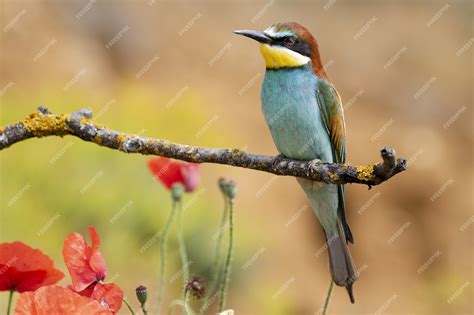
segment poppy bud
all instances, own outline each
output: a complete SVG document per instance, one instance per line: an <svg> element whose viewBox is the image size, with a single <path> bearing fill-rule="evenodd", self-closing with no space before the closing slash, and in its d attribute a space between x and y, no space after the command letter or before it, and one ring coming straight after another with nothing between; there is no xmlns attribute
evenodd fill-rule
<svg viewBox="0 0 474 315"><path fill-rule="evenodd" d="M136 295L139 302L143 305L146 303L147 299L147 289L145 286L141 285L136 288Z"/></svg>
<svg viewBox="0 0 474 315"><path fill-rule="evenodd" d="M179 183L174 183L172 187L172 197L175 202L180 201L183 194L185 190L185 189L183 185Z"/></svg>
<svg viewBox="0 0 474 315"><path fill-rule="evenodd" d="M237 187L236 183L232 180L227 181L225 178L220 178L218 184L219 182L219 187L222 193L232 201L234 200L237 192Z"/></svg>
<svg viewBox="0 0 474 315"><path fill-rule="evenodd" d="M200 276L192 275L188 280L185 289L190 295L197 299L199 299L205 296L206 294L206 284L203 278L199 277Z"/></svg>

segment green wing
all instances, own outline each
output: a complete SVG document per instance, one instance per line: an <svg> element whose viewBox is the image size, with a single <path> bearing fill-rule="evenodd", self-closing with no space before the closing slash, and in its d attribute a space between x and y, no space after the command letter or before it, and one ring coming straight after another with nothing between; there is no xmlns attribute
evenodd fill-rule
<svg viewBox="0 0 474 315"><path fill-rule="evenodd" d="M331 141L333 154L333 160L337 163L345 163L346 157L345 124L342 102L339 94L335 88L325 79L318 79L317 96L317 100L323 121ZM338 213L344 228L347 241L353 242L353 237L346 220L344 196L344 185L338 185L338 190L339 202Z"/></svg>

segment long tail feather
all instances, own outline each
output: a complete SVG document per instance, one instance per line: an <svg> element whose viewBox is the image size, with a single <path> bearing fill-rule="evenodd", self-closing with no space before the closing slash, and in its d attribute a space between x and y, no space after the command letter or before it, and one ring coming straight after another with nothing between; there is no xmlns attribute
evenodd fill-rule
<svg viewBox="0 0 474 315"><path fill-rule="evenodd" d="M340 221L338 221L337 233L331 234L326 233L326 237L328 246L330 269L333 281L339 286L345 286L348 292L352 304L355 302L352 290L352 285L357 279L356 269L347 245L346 239L342 225Z"/></svg>

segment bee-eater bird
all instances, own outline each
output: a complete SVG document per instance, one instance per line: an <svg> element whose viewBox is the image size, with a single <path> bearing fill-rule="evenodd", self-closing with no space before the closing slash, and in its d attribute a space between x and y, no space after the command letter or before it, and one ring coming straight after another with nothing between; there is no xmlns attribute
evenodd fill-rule
<svg viewBox="0 0 474 315"><path fill-rule="evenodd" d="M306 28L294 22L274 24L264 31L240 30L233 33L248 37L260 43L260 50L267 65L261 93L262 110L274 142L280 154L288 158L300 160L311 160L332 163L345 163L345 125L342 105L340 96L329 80L322 64L316 40ZM357 278L353 261L347 246L348 242L353 243L353 237L346 220L344 201L344 187L340 185L324 184L301 178L296 179L305 192L317 217L324 229L328 248L330 269L333 281L340 286L345 286L353 303L352 285Z"/></svg>

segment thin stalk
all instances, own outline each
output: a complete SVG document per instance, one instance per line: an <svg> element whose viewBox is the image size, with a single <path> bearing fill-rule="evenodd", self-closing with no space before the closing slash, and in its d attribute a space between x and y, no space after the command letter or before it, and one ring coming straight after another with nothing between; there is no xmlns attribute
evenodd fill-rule
<svg viewBox="0 0 474 315"><path fill-rule="evenodd" d="M222 312L224 308L226 297L226 293L228 285L231 265L230 265L232 256L233 244L233 202L231 199L229 202L229 239L228 250L226 260L224 267L224 274L220 292L220 297L219 312Z"/></svg>
<svg viewBox="0 0 474 315"><path fill-rule="evenodd" d="M11 311L12 302L14 290L12 288L9 293L9 295L7 307L7 315L10 315Z"/></svg>
<svg viewBox="0 0 474 315"><path fill-rule="evenodd" d="M218 236L216 241L215 252L212 270L213 274L208 289L207 293L203 301L202 306L207 305L210 298L214 293L221 273L221 265L220 267L222 242L224 233L223 233L225 225L227 220L229 207L228 206L229 202L227 197L224 194L224 209L219 228L218 232ZM204 310L201 308L200 314L202 314Z"/></svg>
<svg viewBox="0 0 474 315"><path fill-rule="evenodd" d="M181 201L179 201L178 208L179 215L178 216L178 238L179 250L182 264L183 272L183 286L185 287L189 278L189 275L188 260L185 241L183 233L183 225L182 221L183 217L183 209Z"/></svg>
<svg viewBox="0 0 474 315"><path fill-rule="evenodd" d="M194 315L194 313L192 309L187 305L187 301L186 300L176 299L171 302L168 308L168 315L171 315L175 306L181 306L186 314L189 315Z"/></svg>
<svg viewBox="0 0 474 315"><path fill-rule="evenodd" d="M176 202L173 202L172 209L166 224L162 232L160 239L160 266L159 277L160 277L158 290L157 303L157 314L160 314L160 309L163 296L164 286L164 281L166 265L167 245L168 233L176 212Z"/></svg>
<svg viewBox="0 0 474 315"><path fill-rule="evenodd" d="M331 282L328 291L325 301L325 303L323 309L322 315L326 315L327 313L329 303L332 292L333 287L334 285L334 283L331 278Z"/></svg>
<svg viewBox="0 0 474 315"><path fill-rule="evenodd" d="M186 288L184 291L183 303L184 301L184 311L185 315L190 315L194 313L189 309L188 300L188 291Z"/></svg>
<svg viewBox="0 0 474 315"><path fill-rule="evenodd" d="M140 306L143 313L143 315L148 315L148 311L146 309L145 304L141 304L141 306Z"/></svg>
<svg viewBox="0 0 474 315"><path fill-rule="evenodd" d="M123 298L123 302L125 303L129 310L132 315L135 315L135 312L134 312L132 307L131 306L126 300L127 299Z"/></svg>

